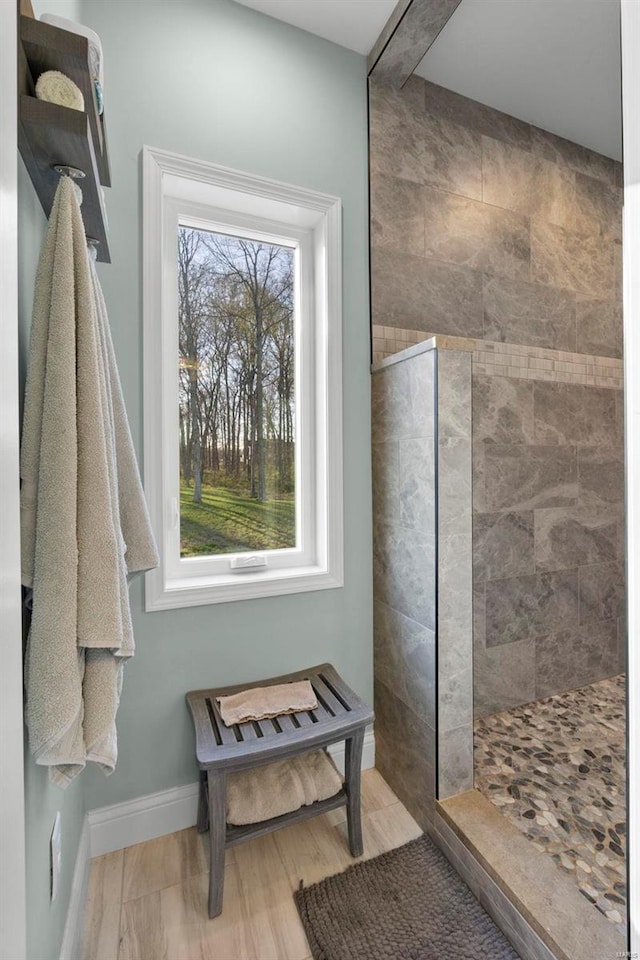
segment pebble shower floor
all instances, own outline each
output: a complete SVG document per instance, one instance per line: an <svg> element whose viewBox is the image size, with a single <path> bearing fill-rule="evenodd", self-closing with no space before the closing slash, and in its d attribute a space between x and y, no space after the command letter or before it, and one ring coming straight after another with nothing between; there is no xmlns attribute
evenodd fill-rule
<svg viewBox="0 0 640 960"><path fill-rule="evenodd" d="M542 851L550 855L556 864L573 877L582 894L624 933L626 929L626 861L625 679L623 675L476 720L474 754L476 787Z"/></svg>

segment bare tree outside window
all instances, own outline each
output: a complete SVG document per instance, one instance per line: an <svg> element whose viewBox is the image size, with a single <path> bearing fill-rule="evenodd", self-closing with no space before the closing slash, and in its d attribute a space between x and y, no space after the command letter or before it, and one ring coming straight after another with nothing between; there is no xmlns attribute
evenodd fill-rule
<svg viewBox="0 0 640 960"><path fill-rule="evenodd" d="M296 544L295 501L294 250L290 247L180 225L178 232L179 400L181 505L180 510L181 557L293 548Z"/></svg>

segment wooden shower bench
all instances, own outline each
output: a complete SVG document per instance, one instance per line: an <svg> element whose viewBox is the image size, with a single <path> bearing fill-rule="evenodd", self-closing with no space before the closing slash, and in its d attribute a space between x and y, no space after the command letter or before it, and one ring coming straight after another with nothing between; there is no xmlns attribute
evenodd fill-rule
<svg viewBox="0 0 640 960"><path fill-rule="evenodd" d="M309 669L252 683L189 692L186 697L196 732L196 757L200 770L200 784L197 825L199 833L210 829L210 862L209 917L217 917L222 911L225 848L346 805L350 853L357 858L363 851L360 801L361 763L365 727L373 721L373 711L346 684L331 664L323 664ZM226 824L226 778L228 773L245 770L321 748L345 740L345 780L342 788L336 795L263 822L240 826ZM216 698L252 688L305 680L310 680L318 702L317 709L228 727L222 722Z"/></svg>

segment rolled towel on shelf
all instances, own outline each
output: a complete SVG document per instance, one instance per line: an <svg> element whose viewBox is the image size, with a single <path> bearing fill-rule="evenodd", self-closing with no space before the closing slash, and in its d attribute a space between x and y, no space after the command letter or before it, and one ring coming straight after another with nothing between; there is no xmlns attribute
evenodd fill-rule
<svg viewBox="0 0 640 960"><path fill-rule="evenodd" d="M102 116L103 108L104 73L103 66L103 57L101 41L97 33L89 28L72 20L53 14L45 13L41 15L40 20L51 25L86 38L89 46L89 66L94 83L98 113Z"/></svg>
<svg viewBox="0 0 640 960"><path fill-rule="evenodd" d="M279 715L317 709L318 703L312 687L308 680L262 687L254 687L236 694L217 697L221 718L226 726L275 717Z"/></svg>
<svg viewBox="0 0 640 960"><path fill-rule="evenodd" d="M38 99L54 103L75 110L84 111L84 97L78 86L67 76L59 71L51 70L41 74L36 83L35 92Z"/></svg>

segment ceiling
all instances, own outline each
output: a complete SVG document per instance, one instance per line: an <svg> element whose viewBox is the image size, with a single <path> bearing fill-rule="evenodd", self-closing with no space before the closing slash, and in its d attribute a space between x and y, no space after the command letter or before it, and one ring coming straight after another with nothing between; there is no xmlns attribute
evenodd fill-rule
<svg viewBox="0 0 640 960"><path fill-rule="evenodd" d="M420 76L611 157L621 160L621 105L619 0L463 0L416 70Z"/></svg>
<svg viewBox="0 0 640 960"><path fill-rule="evenodd" d="M236 0L241 4L319 36L364 55L368 54L395 6L397 0Z"/></svg>
<svg viewBox="0 0 640 960"><path fill-rule="evenodd" d="M620 64L619 39L619 0L463 0L416 70L420 76L609 156L621 159ZM239 0L237 2L363 54L368 54L394 7L396 0Z"/></svg>

